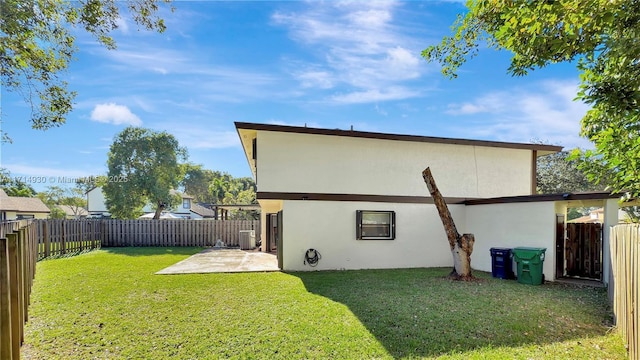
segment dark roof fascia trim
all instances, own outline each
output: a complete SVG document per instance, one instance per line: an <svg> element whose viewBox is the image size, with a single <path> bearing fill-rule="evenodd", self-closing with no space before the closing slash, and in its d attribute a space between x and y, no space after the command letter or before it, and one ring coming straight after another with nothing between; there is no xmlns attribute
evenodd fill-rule
<svg viewBox="0 0 640 360"><path fill-rule="evenodd" d="M343 201L366 202L405 203L430 204L434 203L433 198L428 196L377 195L357 194L306 193L280 192L257 192L257 200L298 200L321 201ZM620 195L607 192L593 192L591 193L530 195L480 199L478 198L474 199L457 197L445 197L445 203L453 205L477 205L540 202L557 201L571 201L602 200L616 198Z"/></svg>
<svg viewBox="0 0 640 360"><path fill-rule="evenodd" d="M563 147L553 145L533 144L491 141L449 138L423 136L413 135L395 134L379 133L359 131L334 129L327 129L303 127L253 123L235 122L235 125L238 132L242 129L279 132L324 135L340 136L361 138L419 142L478 146L521 149L532 150L538 150L556 152L562 151Z"/></svg>
<svg viewBox="0 0 640 360"><path fill-rule="evenodd" d="M257 192L257 199L262 200L298 200L321 201L343 201L366 202L404 203L433 204L433 198L426 196L406 196L384 195L349 194L315 193L301 193L279 192ZM448 204L463 204L468 199L464 198L449 197L445 199Z"/></svg>
<svg viewBox="0 0 640 360"><path fill-rule="evenodd" d="M251 161L251 160L248 153L247 154L247 149L244 147L242 139L242 136L240 132L241 129L249 129L244 127L239 127L238 124L243 124L235 121L236 131L241 142L241 143L245 157L247 160L251 168ZM252 169L251 169L253 174L254 174L254 178L256 177L255 174L253 167ZM257 169L254 170L257 172Z"/></svg>
<svg viewBox="0 0 640 360"><path fill-rule="evenodd" d="M619 198L620 194L614 194L607 192L592 192L588 193L576 193L554 194L529 195L523 196L501 197L497 198L477 199L470 199L465 202L466 205L476 205L497 204L514 203L537 202L560 201L577 201L598 200L602 200L615 198Z"/></svg>

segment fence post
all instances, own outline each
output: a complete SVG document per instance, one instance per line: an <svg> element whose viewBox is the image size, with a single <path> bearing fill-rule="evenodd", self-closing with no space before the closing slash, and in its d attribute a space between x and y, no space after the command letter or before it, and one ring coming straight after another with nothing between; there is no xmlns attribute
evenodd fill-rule
<svg viewBox="0 0 640 360"><path fill-rule="evenodd" d="M0 333L3 333L0 337L0 359L13 359L13 343L11 327L11 321L12 317L11 309L10 296L11 292L9 268L9 255L8 238L0 238Z"/></svg>
<svg viewBox="0 0 640 360"><path fill-rule="evenodd" d="M14 233L12 234L7 234L8 244L8 259L9 281L13 286L10 287L9 296L9 300L11 311L11 322L10 331L12 334L12 341L11 346L12 350L12 354L19 354L20 348L20 324L22 320L20 312L19 294L21 290L18 269L18 235Z"/></svg>

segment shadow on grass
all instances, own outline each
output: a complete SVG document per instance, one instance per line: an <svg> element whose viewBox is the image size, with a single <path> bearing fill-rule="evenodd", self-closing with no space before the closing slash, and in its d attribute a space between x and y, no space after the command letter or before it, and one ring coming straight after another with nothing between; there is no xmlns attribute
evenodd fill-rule
<svg viewBox="0 0 640 360"><path fill-rule="evenodd" d="M192 255L200 252L205 248L201 247L103 247L100 249L112 254L131 256L141 256L164 255Z"/></svg>
<svg viewBox="0 0 640 360"><path fill-rule="evenodd" d="M93 248L91 249L86 249L71 251L67 251L66 253L62 254L57 254L46 257L42 256L37 259L38 262L43 261L72 257L84 254L93 252L99 250L99 248Z"/></svg>
<svg viewBox="0 0 640 360"><path fill-rule="evenodd" d="M433 356L464 352L488 346L497 347L502 346L511 347L529 344L546 344L580 338L604 335L611 320L604 289L553 284L538 286L523 285L511 280L492 279L488 274L476 273L483 280L478 282L456 282L445 278L450 269L439 268L435 269L406 269L291 273L301 279L308 291L346 305L349 309L394 358Z"/></svg>

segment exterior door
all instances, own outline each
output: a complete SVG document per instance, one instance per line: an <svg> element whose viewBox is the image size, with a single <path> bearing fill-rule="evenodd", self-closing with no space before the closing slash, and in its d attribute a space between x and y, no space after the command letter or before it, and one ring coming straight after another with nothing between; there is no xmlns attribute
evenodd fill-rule
<svg viewBox="0 0 640 360"><path fill-rule="evenodd" d="M267 231L266 248L266 252L271 252L277 249L278 225L277 218L277 214L273 213L271 214L267 214L266 218L267 222Z"/></svg>

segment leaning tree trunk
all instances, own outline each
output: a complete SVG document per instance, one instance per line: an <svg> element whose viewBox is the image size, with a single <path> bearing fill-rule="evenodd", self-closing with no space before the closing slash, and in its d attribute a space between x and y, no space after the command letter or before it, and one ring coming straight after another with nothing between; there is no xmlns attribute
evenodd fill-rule
<svg viewBox="0 0 640 360"><path fill-rule="evenodd" d="M425 182L433 199L446 232L453 258L454 268L449 276L462 280L468 280L474 278L471 271L470 258L473 250L474 238L474 234L466 234L460 235L457 230L453 219L445 201L438 189L428 166L422 173Z"/></svg>
<svg viewBox="0 0 640 360"><path fill-rule="evenodd" d="M154 220L158 220L162 214L162 212L165 208L165 206L164 202L160 201L157 202L157 207L153 218Z"/></svg>

